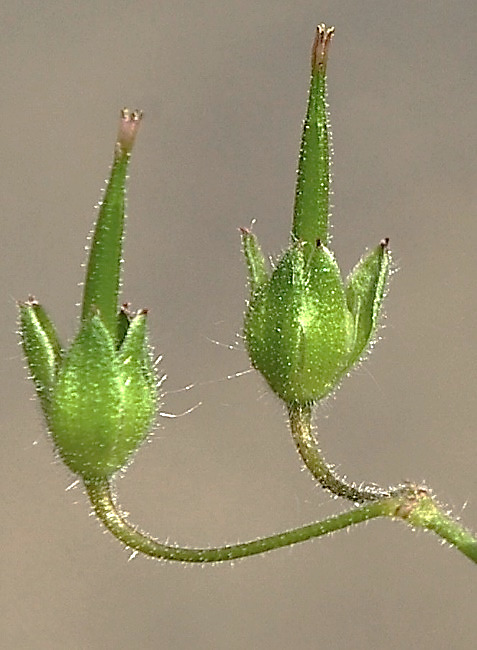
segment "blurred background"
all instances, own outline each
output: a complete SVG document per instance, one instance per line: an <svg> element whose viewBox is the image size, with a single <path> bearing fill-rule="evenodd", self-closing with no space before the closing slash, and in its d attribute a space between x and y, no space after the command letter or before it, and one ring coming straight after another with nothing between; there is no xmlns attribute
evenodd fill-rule
<svg viewBox="0 0 477 650"><path fill-rule="evenodd" d="M477 224L475 2L253 0L144 1L2 2L0 51L3 167L0 177L2 252L1 371L1 637L9 649L214 649L475 648L477 568L459 552L440 546L438 538L389 521L376 521L327 538L227 565L199 567L134 559L96 523L80 486L67 490L75 479L54 459L15 334L16 301L33 293L50 311L64 340L71 339L77 326L84 247L112 154L120 107L142 108L146 115L131 167L123 299L150 310L151 337L167 374L163 412L179 414L202 402L201 407L178 419L160 418L158 430L118 485L120 500L131 520L158 537L186 545L207 546L244 541L325 517L347 507L325 495L301 469L287 427L284 410L253 371L233 378L249 366L239 334L247 291L237 228L257 219L255 229L265 251L276 256L288 243L297 156L309 80L309 52L318 21L337 26L329 63L329 96L335 148L333 246L344 274L385 235L390 238L397 274L392 277L381 341L371 356L318 411L317 424L326 458L352 479L390 483L425 480L456 515L477 530L476 317L475 287Z"/></svg>

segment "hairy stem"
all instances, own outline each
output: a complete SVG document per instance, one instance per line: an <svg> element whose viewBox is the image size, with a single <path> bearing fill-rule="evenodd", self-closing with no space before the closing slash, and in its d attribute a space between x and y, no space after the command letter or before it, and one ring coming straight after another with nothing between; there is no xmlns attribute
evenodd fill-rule
<svg viewBox="0 0 477 650"><path fill-rule="evenodd" d="M375 484L362 483L358 484L349 482L336 473L333 466L326 463L317 444L312 428L312 407L308 405L288 405L291 432L298 451L306 466L316 480L320 483L322 487L335 495L352 501L356 503L363 503L377 501L401 494L407 487L402 485L385 489Z"/></svg>
<svg viewBox="0 0 477 650"><path fill-rule="evenodd" d="M442 512L424 487L407 486L400 495L381 499L327 519L270 536L243 543L212 548L191 548L168 545L149 536L127 521L116 502L109 481L97 481L85 482L87 492L97 517L114 536L128 547L143 554L154 558L191 563L209 563L227 561L262 553L325 535L377 517L388 517L407 521L411 526L430 529L454 546L477 564L477 539Z"/></svg>
<svg viewBox="0 0 477 650"><path fill-rule="evenodd" d="M429 490L424 487L420 487L415 490L413 499L410 499L406 505L403 505L398 515L406 519L410 525L426 529L433 532L453 546L474 562L477 563L477 537L470 531L465 528L458 522L453 519L438 505L434 499L429 496Z"/></svg>
<svg viewBox="0 0 477 650"><path fill-rule="evenodd" d="M99 482L86 482L85 486L95 512L99 519L112 534L130 548L154 558L194 563L205 563L227 561L262 553L325 535L374 518L384 516L395 517L402 503L398 498L387 499L363 506L327 519L274 535L242 543L214 548L185 548L164 544L144 533L126 520L115 501L110 484L106 481Z"/></svg>
<svg viewBox="0 0 477 650"><path fill-rule="evenodd" d="M333 468L324 461L312 431L311 417L312 413L311 406L291 405L289 409L290 424L293 438L300 454L306 466L323 487L337 496L359 503L387 503L397 499L401 503L394 516L406 520L410 525L432 531L455 547L477 564L477 537L448 515L432 497L430 489L425 486L416 486L405 484L385 489L375 484L363 484L350 483L336 474Z"/></svg>

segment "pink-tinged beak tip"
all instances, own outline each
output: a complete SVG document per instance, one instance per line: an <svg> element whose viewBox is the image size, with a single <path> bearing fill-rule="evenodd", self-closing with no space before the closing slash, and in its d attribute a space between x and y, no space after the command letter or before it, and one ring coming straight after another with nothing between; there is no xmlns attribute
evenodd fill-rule
<svg viewBox="0 0 477 650"><path fill-rule="evenodd" d="M138 110L132 111L124 107L121 112L116 148L118 154L130 153L133 147L143 116L143 112Z"/></svg>
<svg viewBox="0 0 477 650"><path fill-rule="evenodd" d="M311 63L313 72L317 72L321 70L323 73L326 69L326 66L328 55L329 46L331 42L335 29L333 26L327 27L323 22L317 26L316 33L312 48L312 52Z"/></svg>

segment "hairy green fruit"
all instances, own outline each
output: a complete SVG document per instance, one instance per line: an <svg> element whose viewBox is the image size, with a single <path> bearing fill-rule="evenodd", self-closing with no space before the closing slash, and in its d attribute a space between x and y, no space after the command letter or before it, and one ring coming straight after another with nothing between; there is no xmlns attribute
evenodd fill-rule
<svg viewBox="0 0 477 650"><path fill-rule="evenodd" d="M251 294L244 322L244 335L251 363L264 377L273 391L288 405L309 405L328 395L342 378L364 353L376 332L390 264L388 240L383 240L380 245L361 260L344 283L338 266L331 251L327 248L328 234L330 180L329 134L326 98L326 63L333 30L320 25L312 48L312 70L307 113L304 124L299 163L291 244L270 273L257 239L248 229L242 229L243 248L248 268Z"/></svg>
<svg viewBox="0 0 477 650"><path fill-rule="evenodd" d="M130 153L141 118L140 114L123 111L110 179L102 203L92 242L84 291L83 308L80 330L68 351L63 351L52 322L42 307L33 298L20 306L20 330L25 354L55 446L60 456L72 471L89 481L109 478L124 466L147 435L155 416L157 396L156 379L151 361L146 329L146 311L139 311L132 319L124 307L118 311L118 300L125 203L125 184Z"/></svg>

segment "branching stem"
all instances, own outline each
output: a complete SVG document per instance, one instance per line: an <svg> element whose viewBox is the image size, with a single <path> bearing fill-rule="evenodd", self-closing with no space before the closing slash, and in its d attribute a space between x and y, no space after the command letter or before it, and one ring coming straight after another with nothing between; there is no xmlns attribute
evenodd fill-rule
<svg viewBox="0 0 477 650"><path fill-rule="evenodd" d="M191 563L210 563L227 561L262 553L325 535L374 518L383 517L398 518L409 522L412 526L426 528L433 531L457 548L477 564L477 539L442 512L425 489L411 486L399 496L384 498L318 522L270 536L242 543L214 548L187 548L165 544L142 532L127 521L115 501L110 483L105 480L85 483L86 489L96 514L105 527L119 540L132 549L153 558Z"/></svg>

